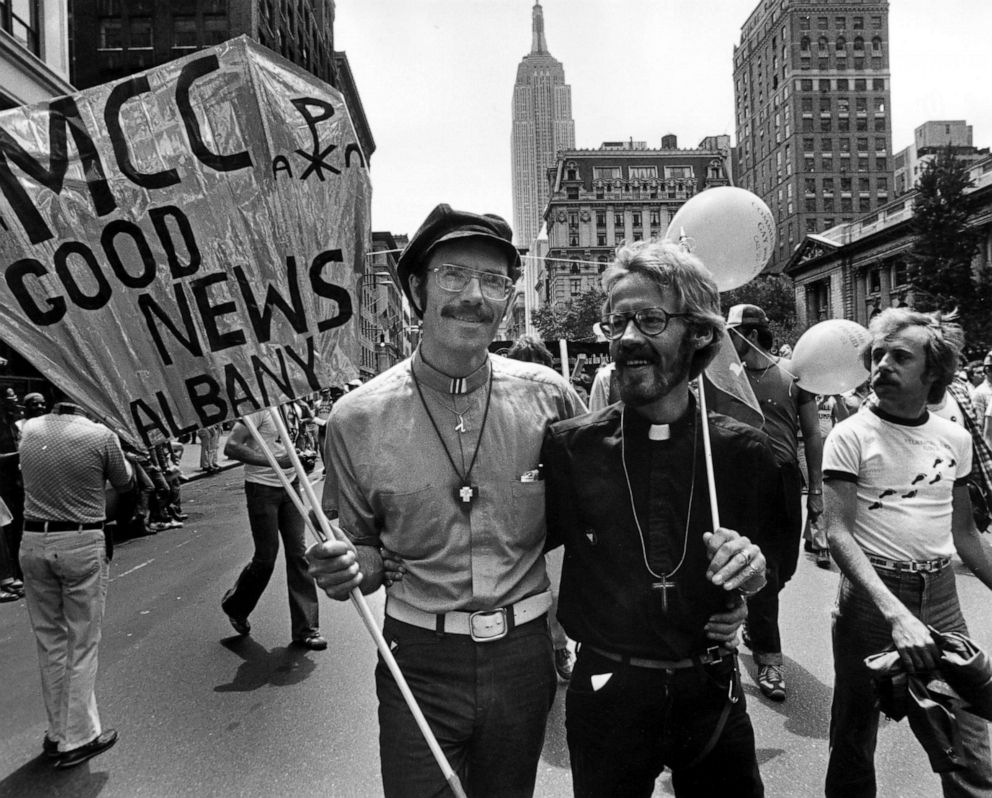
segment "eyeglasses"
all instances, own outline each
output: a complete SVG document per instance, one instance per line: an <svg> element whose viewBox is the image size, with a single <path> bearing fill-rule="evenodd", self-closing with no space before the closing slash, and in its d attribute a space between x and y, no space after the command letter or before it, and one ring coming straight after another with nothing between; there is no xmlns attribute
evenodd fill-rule
<svg viewBox="0 0 992 798"><path fill-rule="evenodd" d="M687 313L671 313L659 307L651 308L644 308L632 313L612 313L604 315L600 321L602 332L609 340L616 340L624 334L630 321L633 320L636 328L646 336L655 337L665 331L671 318L686 317L692 315Z"/></svg>
<svg viewBox="0 0 992 798"><path fill-rule="evenodd" d="M505 301L513 291L513 281L508 277L496 273L481 271L455 264L443 263L431 270L437 274L437 283L443 290L453 293L460 293L466 288L472 279L478 279L483 296L494 301Z"/></svg>

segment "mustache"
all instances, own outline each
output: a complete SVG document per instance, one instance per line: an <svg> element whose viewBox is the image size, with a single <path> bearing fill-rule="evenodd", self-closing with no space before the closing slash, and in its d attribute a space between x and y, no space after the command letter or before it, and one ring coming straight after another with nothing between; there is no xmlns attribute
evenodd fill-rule
<svg viewBox="0 0 992 798"><path fill-rule="evenodd" d="M447 306L441 309L441 317L468 319L479 322L488 323L493 321L495 317L493 312L488 308L484 306L478 307L455 307Z"/></svg>
<svg viewBox="0 0 992 798"><path fill-rule="evenodd" d="M653 348L643 345L628 343L621 343L618 348L614 360L618 366L624 366L629 360L645 360L653 364L659 363L658 354Z"/></svg>

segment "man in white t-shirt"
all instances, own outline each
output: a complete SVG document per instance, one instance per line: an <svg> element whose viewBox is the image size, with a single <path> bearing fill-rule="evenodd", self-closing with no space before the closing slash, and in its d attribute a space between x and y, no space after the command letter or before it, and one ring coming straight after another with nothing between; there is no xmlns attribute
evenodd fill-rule
<svg viewBox="0 0 992 798"><path fill-rule="evenodd" d="M868 408L837 424L828 439L823 458L825 521L831 551L842 573L833 625L834 685L830 731L830 751L825 794L830 798L876 795L874 756L879 714L864 658L894 645L909 672L934 670L940 652L926 625L945 631L968 632L958 603L951 558L955 553L986 586L992 588L992 555L974 528L966 480L972 469L972 440L964 427L927 411L927 403L940 401L953 378L963 339L961 327L934 316L905 309L887 309L871 321L871 385L876 398ZM961 740L960 769L940 774L946 795L992 795L992 764L986 723L969 712L956 713Z"/></svg>
<svg viewBox="0 0 992 798"><path fill-rule="evenodd" d="M242 636L249 634L251 628L248 618L262 595L274 570L281 536L283 542L289 599L292 639L294 644L313 650L327 649L327 641L320 635L318 623L318 601L315 583L309 573L306 559L305 523L278 474L272 467L245 424L240 421L234 427L225 445L224 456L245 463L244 476L248 515L255 548L253 558L240 574L234 586L225 593L221 605L235 631ZM275 423L267 411L249 415L261 437L292 484L294 490L298 490L295 473L286 447L293 443L282 441Z"/></svg>

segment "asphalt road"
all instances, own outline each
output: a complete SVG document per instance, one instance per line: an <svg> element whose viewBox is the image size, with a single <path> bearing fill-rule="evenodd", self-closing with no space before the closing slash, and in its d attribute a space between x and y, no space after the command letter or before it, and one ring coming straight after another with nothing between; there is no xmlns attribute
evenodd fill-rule
<svg viewBox="0 0 992 798"><path fill-rule="evenodd" d="M251 638L234 638L218 601L251 553L239 467L184 485L184 506L190 517L184 527L119 545L113 564L101 655L98 698L104 725L118 728L122 736L116 747L78 768L61 773L39 754L45 726L34 645L23 601L0 606L0 798L34 796L122 798L192 796L320 796L364 798L380 794L374 688L371 674L376 656L373 645L353 607L322 599L320 623L332 646L323 653L289 648L289 619L282 562L254 615ZM782 624L790 695L784 704L772 704L758 694L750 655L742 654L746 694L756 729L758 754L769 797L820 796L825 769L832 672L829 644L830 611L839 575L804 560L784 595ZM929 798L940 794L939 783L905 723L884 722L879 739L880 794L897 798ZM563 723L563 689L552 711L538 779L537 796L571 796ZM986 612L988 593L970 574L962 573L958 585L974 638L986 648L992 647L992 616ZM661 777L655 795L672 795L667 778ZM369 598L373 611L381 617L382 594Z"/></svg>

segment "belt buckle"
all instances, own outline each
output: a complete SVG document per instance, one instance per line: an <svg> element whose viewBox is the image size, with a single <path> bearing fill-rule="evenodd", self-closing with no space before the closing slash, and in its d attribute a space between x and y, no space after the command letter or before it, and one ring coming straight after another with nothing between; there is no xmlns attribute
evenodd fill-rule
<svg viewBox="0 0 992 798"><path fill-rule="evenodd" d="M501 639L508 634L507 613L506 607L488 611L479 611L471 613L469 620L469 627L471 639L476 642L489 642Z"/></svg>
<svg viewBox="0 0 992 798"><path fill-rule="evenodd" d="M717 645L707 648L700 659L703 665L714 664L720 662L727 653Z"/></svg>

